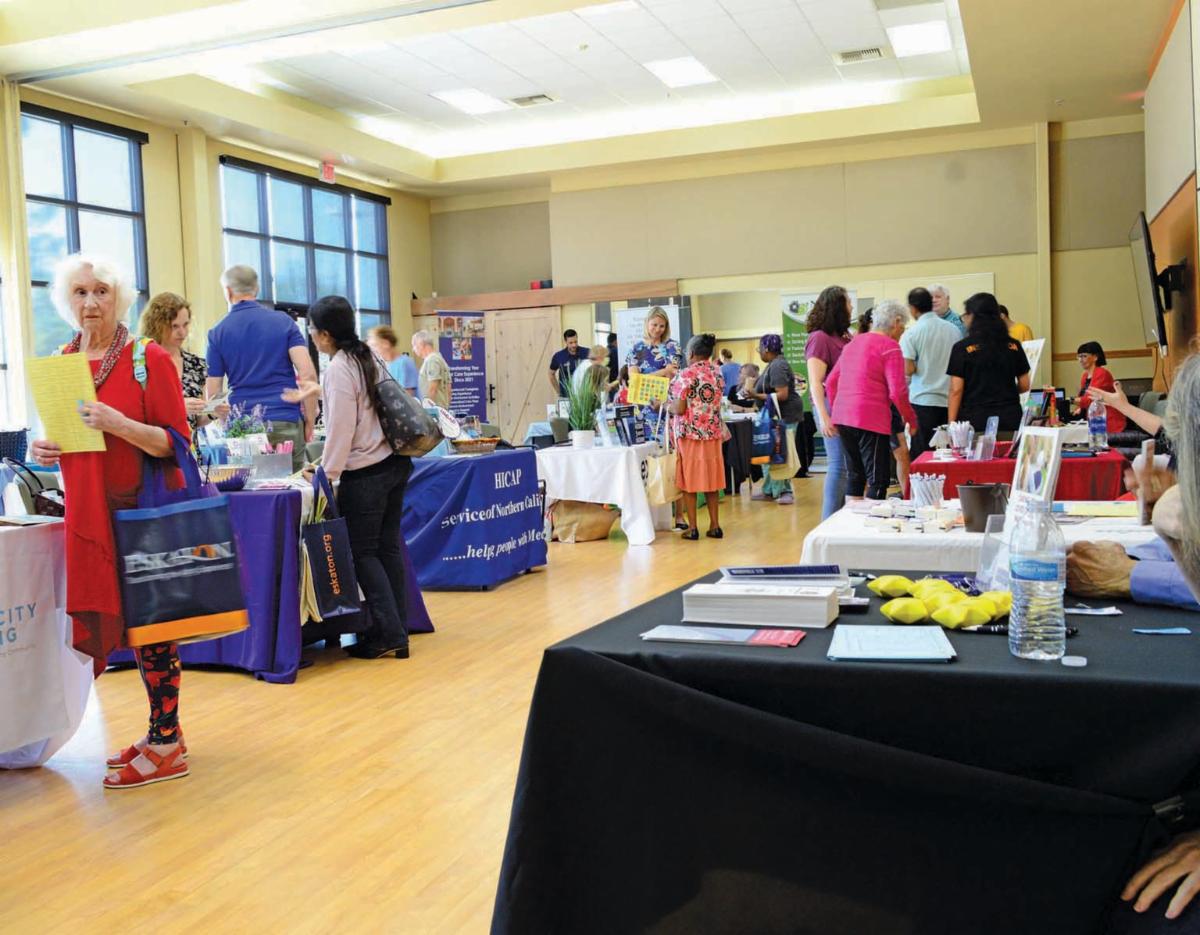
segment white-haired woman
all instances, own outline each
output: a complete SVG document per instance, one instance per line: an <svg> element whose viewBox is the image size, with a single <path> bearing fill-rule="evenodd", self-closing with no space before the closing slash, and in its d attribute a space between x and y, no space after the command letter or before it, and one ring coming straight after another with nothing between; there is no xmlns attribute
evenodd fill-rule
<svg viewBox="0 0 1200 935"><path fill-rule="evenodd" d="M847 471L847 498L885 499L890 477L891 405L895 405L911 433L917 418L909 402L903 357L898 341L908 319L907 307L898 302L888 299L874 308L871 331L859 335L846 346L826 381L825 390L830 403L831 419L843 441L843 455Z"/></svg>
<svg viewBox="0 0 1200 935"><path fill-rule="evenodd" d="M111 513L135 506L141 483L144 458L171 458L173 450L167 426L187 438L189 430L179 375L168 352L151 341L133 342L123 320L137 293L116 266L98 258L75 254L58 263L51 294L59 314L78 332L62 352L84 354L89 364L98 401L80 405L80 417L85 424L104 433L105 451L64 453L54 438L34 441L31 454L40 466L61 466L66 488L67 611L73 618L75 647L93 658L96 676L106 668L108 654L125 643ZM108 759L108 766L119 771L103 780L106 788L129 788L188 775L178 718L180 667L176 644L139 647L136 656L150 702L150 725L146 737Z"/></svg>

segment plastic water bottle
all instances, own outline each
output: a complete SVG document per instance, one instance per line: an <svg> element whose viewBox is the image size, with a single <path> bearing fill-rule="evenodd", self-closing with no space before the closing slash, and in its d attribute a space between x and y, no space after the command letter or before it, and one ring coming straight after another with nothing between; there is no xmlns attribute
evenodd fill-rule
<svg viewBox="0 0 1200 935"><path fill-rule="evenodd" d="M1087 413L1089 448L1093 450L1100 450L1108 448L1106 409L1104 402L1097 397L1091 402Z"/></svg>
<svg viewBox="0 0 1200 935"><path fill-rule="evenodd" d="M1056 660L1064 655L1066 637L1063 598L1065 587L1065 541L1052 517L1049 503L1035 502L1017 522L1009 543L1010 584L1013 595L1009 626L1009 649L1014 656L1036 660Z"/></svg>

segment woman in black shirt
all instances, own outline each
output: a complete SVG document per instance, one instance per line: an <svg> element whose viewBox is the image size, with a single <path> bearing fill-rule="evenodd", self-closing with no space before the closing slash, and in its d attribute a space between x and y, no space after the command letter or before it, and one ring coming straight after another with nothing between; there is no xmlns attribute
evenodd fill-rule
<svg viewBox="0 0 1200 935"><path fill-rule="evenodd" d="M1020 394L1028 391L1030 384L1030 366L1020 342L1010 337L1000 314L996 298L991 293L976 293L965 302L965 313L971 317L968 336L953 346L946 372L951 377L948 406L949 421L969 421L978 433L984 431L989 416L999 416L999 430L1009 432L1019 429L1021 421Z"/></svg>

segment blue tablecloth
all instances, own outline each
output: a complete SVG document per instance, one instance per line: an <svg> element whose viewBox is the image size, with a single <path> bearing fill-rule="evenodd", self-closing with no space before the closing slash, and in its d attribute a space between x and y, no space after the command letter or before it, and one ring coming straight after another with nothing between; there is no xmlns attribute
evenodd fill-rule
<svg viewBox="0 0 1200 935"><path fill-rule="evenodd" d="M403 528L421 587L432 588L489 587L547 562L547 552L543 534L542 503L538 486L536 457L530 448L479 455L415 460L405 499Z"/></svg>
<svg viewBox="0 0 1200 935"><path fill-rule="evenodd" d="M242 562L250 626L246 631L220 639L184 645L179 649L184 665L213 664L245 670L268 682L294 683L300 666L303 641L299 605L299 535L302 499L299 490L257 490L236 492L230 495L231 517ZM433 631L409 558L405 553L407 620L410 632L422 633ZM110 655L110 663L132 663L132 652L122 650Z"/></svg>

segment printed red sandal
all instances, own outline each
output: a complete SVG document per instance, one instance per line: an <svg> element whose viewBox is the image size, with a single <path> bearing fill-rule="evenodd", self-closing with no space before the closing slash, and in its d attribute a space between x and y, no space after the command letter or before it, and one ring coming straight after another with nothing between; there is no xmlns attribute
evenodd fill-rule
<svg viewBox="0 0 1200 935"><path fill-rule="evenodd" d="M141 752L151 763L155 767L155 771L146 775L141 774L132 764L127 764L116 774L107 776L103 782L104 789L128 789L174 779L186 777L189 773L189 766L181 759L182 747L178 747L171 752L161 756L149 748Z"/></svg>
<svg viewBox="0 0 1200 935"><path fill-rule="evenodd" d="M143 752L143 748L135 744L107 758L106 765L108 769L119 769L127 765ZM185 760L188 758L188 748L181 734L180 741L181 758Z"/></svg>

